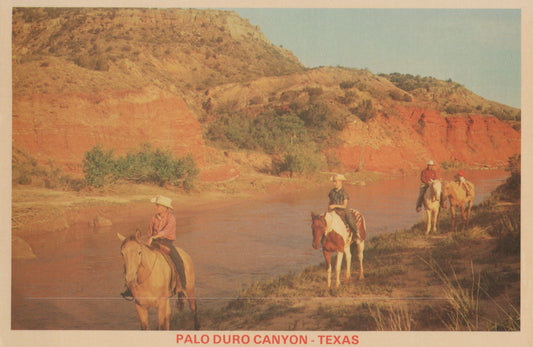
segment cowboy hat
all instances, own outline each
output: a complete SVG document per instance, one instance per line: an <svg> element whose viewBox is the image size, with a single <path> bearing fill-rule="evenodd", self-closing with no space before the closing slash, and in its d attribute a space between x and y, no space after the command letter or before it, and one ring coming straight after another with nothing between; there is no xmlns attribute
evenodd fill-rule
<svg viewBox="0 0 533 347"><path fill-rule="evenodd" d="M429 160L427 163L428 167L429 166L435 165L433 160Z"/></svg>
<svg viewBox="0 0 533 347"><path fill-rule="evenodd" d="M172 201L170 198L160 195L158 195L158 196L151 199L151 202L156 204L160 205L173 209L172 204L171 206Z"/></svg>
<svg viewBox="0 0 533 347"><path fill-rule="evenodd" d="M340 174L336 174L334 175L329 179L332 181L346 181L346 179L344 175Z"/></svg>

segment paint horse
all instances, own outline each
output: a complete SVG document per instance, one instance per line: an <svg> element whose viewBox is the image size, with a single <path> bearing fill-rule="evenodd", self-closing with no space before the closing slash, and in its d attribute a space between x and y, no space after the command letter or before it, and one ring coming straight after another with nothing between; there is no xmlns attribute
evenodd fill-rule
<svg viewBox="0 0 533 347"><path fill-rule="evenodd" d="M429 185L424 194L422 202L427 216L427 226L425 236L429 235L431 229L435 234L437 231L437 222L441 201L442 185L439 180L432 180Z"/></svg>
<svg viewBox="0 0 533 347"><path fill-rule="evenodd" d="M363 264L364 241L366 236L366 226L363 216L355 210L351 210L350 213L354 213L357 227L359 232L359 237L357 237L335 212L328 212L322 215L311 214L312 220L313 248L318 249L321 245L326 262L327 268L327 288L331 288L331 259L332 253L337 252L336 271L336 288L340 287L340 275L343 255L346 255L346 282L350 281L351 273L351 246L353 242L357 244L360 271L359 280L364 279Z"/></svg>
<svg viewBox="0 0 533 347"><path fill-rule="evenodd" d="M176 294L178 295L178 308L183 310L183 298L187 298L189 305L194 317L194 329L199 330L196 300L194 296L195 282L195 276L193 263L189 255L180 248L176 248L184 263L186 280L186 288L182 288L181 281L174 273L172 262L169 257L160 250L144 244L141 240L140 233L137 229L136 235L127 238L117 233L117 235L122 242L121 249L124 265L126 284L134 296L136 307L141 323L141 329L146 330L148 326L148 310L153 307L157 308L159 324L158 329L163 330L169 330L171 313L170 298Z"/></svg>
<svg viewBox="0 0 533 347"><path fill-rule="evenodd" d="M464 231L465 226L468 225L470 218L471 210L475 196L475 186L470 182L466 182L469 188L469 192L468 195L466 191L458 182L452 181L444 181L442 191L441 207L446 209L446 200L450 201L450 206L452 218L451 230L455 232L455 208L460 207L463 222L462 229Z"/></svg>

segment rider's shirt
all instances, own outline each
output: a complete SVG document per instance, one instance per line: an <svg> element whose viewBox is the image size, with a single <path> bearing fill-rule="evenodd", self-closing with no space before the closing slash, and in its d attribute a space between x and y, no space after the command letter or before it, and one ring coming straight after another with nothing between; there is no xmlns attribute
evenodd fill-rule
<svg viewBox="0 0 533 347"><path fill-rule="evenodd" d="M424 169L421 173L421 178L422 183L427 184L429 184L431 180L433 180L437 179L437 174L435 170L428 169Z"/></svg>
<svg viewBox="0 0 533 347"><path fill-rule="evenodd" d="M342 186L338 191L335 187L329 192L328 196L330 201L329 204L332 205L342 205L344 204L344 200L349 200L349 195L346 190Z"/></svg>
<svg viewBox="0 0 533 347"><path fill-rule="evenodd" d="M150 226L148 233L150 237L151 236L161 235L161 237L171 240L176 240L176 221L174 215L169 212L161 215L156 213L152 218Z"/></svg>

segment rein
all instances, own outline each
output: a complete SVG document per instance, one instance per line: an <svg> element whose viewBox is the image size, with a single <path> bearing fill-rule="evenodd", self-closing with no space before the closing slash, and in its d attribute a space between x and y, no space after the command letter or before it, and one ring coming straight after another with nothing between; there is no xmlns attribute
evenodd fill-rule
<svg viewBox="0 0 533 347"><path fill-rule="evenodd" d="M137 284L139 285L143 283L150 278L151 275L156 264L158 260L158 257L156 253L155 255L155 259L153 264L149 270L148 276L143 280L141 282L137 276ZM144 267L142 260L138 267L137 272L138 273L139 273L139 269L141 266ZM141 259L142 257L142 249L143 245L141 243Z"/></svg>

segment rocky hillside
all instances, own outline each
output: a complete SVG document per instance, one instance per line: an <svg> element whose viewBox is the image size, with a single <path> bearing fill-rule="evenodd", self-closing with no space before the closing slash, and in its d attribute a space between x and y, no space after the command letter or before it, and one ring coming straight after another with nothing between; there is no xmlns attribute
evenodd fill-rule
<svg viewBox="0 0 533 347"><path fill-rule="evenodd" d="M505 165L508 157L520 151L520 110L483 99L453 81L440 81L433 78L396 74L378 76L364 70L337 68L306 69L291 52L271 44L259 29L233 12L225 11L182 9L99 9L15 8L13 14L13 147L44 163L54 162L70 173L79 172L84 153L97 144L125 153L145 143L169 149L179 155L192 154L204 172L214 170L219 178L237 174L227 150L251 149L274 156L284 154L253 145L248 148L232 139L228 131L213 137L213 124L225 117L239 116L252 121L262 115L281 118L289 115L306 126L300 137L322 136L318 148L330 169L353 171L361 169L389 172L405 172L419 167L430 157L442 164L491 167ZM321 133L311 126L332 125L336 132Z"/></svg>

